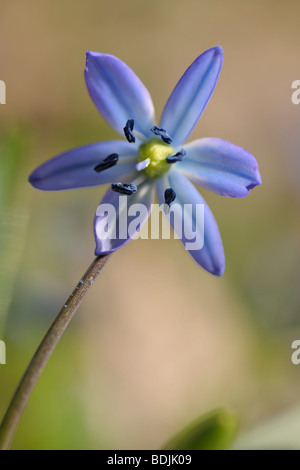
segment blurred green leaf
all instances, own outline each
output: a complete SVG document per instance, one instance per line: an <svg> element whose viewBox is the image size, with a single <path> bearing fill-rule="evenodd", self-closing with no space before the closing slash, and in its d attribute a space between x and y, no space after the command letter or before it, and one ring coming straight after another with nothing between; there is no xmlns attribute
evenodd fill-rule
<svg viewBox="0 0 300 470"><path fill-rule="evenodd" d="M199 418L186 427L178 434L171 439L163 448L163 450L224 450L230 447L236 435L237 429L237 416L222 409L217 409Z"/></svg>
<svg viewBox="0 0 300 470"><path fill-rule="evenodd" d="M0 210L5 207L11 202L15 188L15 181L19 174L19 170L22 163L21 154L22 156L22 142L19 133L13 131L13 133L3 136L0 142Z"/></svg>
<svg viewBox="0 0 300 470"><path fill-rule="evenodd" d="M6 132L2 132L0 136L0 257L1 261L0 268L0 333L2 333L4 328L5 318L11 301L12 291L23 249L28 220L29 194L26 175L28 166L29 144L29 134L27 130L15 128Z"/></svg>

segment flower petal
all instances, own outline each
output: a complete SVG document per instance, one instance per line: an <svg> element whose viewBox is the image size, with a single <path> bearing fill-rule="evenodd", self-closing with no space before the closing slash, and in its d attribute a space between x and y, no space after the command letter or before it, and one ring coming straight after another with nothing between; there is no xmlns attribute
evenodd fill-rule
<svg viewBox="0 0 300 470"><path fill-rule="evenodd" d="M180 145L185 141L192 131L205 108L209 100L217 82L221 68L223 59L222 48L218 46L210 49L206 51L197 58L186 71L176 86L169 99L164 109L161 120L160 126L165 129L171 137L173 141L172 146Z"/></svg>
<svg viewBox="0 0 300 470"><path fill-rule="evenodd" d="M217 276L222 276L225 266L225 260L222 242L217 224L211 211L205 201L191 182L186 177L175 170L171 170L164 177L160 179L157 185L158 200L162 205L164 202L164 193L167 188L172 188L176 194L176 198L173 204L178 204L181 208L181 213L185 215L182 218L181 235L176 228L175 218L170 217L171 225L185 246L191 242L191 237L186 237L186 228L190 227L196 234L195 238L204 241L203 246L198 249L188 249L189 252L196 262L209 272ZM196 205L203 205L204 213L204 224L202 219L196 211ZM192 210L188 210L188 206L184 205L192 205Z"/></svg>
<svg viewBox="0 0 300 470"><path fill-rule="evenodd" d="M121 177L135 171L135 166L137 159L137 147L124 141L117 140L115 141L106 141L79 147L61 154L51 159L40 166L30 175L29 182L36 188L43 190L59 190L100 185L116 181ZM116 165L99 173L94 170L95 166L103 161L106 157L113 153L119 154L119 160Z"/></svg>
<svg viewBox="0 0 300 470"><path fill-rule="evenodd" d="M146 137L151 137L150 130L154 123L154 109L151 97L148 91L140 80L130 68L123 62L113 55L93 52L88 51L85 72L85 79L89 93L94 103L106 121L120 134L124 135L123 129L128 119L134 119L134 129Z"/></svg>
<svg viewBox="0 0 300 470"><path fill-rule="evenodd" d="M218 194L231 197L245 197L253 187L261 184L261 178L256 160L253 156L243 148L221 139L215 138L203 138L190 143L185 146L186 153L186 157L184 161L178 162L176 168L182 173L201 186Z"/></svg>
<svg viewBox="0 0 300 470"><path fill-rule="evenodd" d="M109 188L97 209L94 224L94 231L96 243L95 255L107 254L116 251L131 240L136 234L149 217L151 211L154 198L154 185L145 180L139 185L140 175L137 180L131 181L138 186L138 191L130 196L126 196L113 191ZM137 216L139 221L139 228L137 225Z"/></svg>

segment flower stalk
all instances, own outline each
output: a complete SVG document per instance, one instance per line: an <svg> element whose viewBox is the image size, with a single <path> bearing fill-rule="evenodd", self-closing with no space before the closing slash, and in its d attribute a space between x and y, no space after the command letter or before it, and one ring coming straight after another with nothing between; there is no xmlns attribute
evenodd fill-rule
<svg viewBox="0 0 300 470"><path fill-rule="evenodd" d="M97 277L102 271L108 259L109 255L103 255L95 258L86 272L73 291L53 322L33 357L19 384L0 426L0 450L6 450L9 448L24 410L32 392L46 364L57 344L70 322L82 301Z"/></svg>

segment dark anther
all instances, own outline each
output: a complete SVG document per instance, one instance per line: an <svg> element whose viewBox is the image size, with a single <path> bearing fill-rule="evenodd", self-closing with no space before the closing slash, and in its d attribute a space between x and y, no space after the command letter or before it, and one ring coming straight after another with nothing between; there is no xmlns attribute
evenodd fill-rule
<svg viewBox="0 0 300 470"><path fill-rule="evenodd" d="M186 154L186 151L183 149L180 150L180 151L173 155L166 158L166 162L170 164L177 163L175 162L181 161L183 160Z"/></svg>
<svg viewBox="0 0 300 470"><path fill-rule="evenodd" d="M137 187L135 184L119 183L114 183L111 185L111 189L115 192L119 192L118 193L127 195L131 195L137 192Z"/></svg>
<svg viewBox="0 0 300 470"><path fill-rule="evenodd" d="M175 200L176 196L176 195L175 191L171 188L169 188L165 190L164 196L165 200L165 204L167 204L170 208L171 203Z"/></svg>
<svg viewBox="0 0 300 470"><path fill-rule="evenodd" d="M124 128L123 128L125 136L129 143L135 143L135 137L132 131L133 131L134 125L134 119L129 119L129 121L128 119Z"/></svg>
<svg viewBox="0 0 300 470"><path fill-rule="evenodd" d="M171 144L172 143L172 139L171 138L168 134L165 129L157 127L158 126L153 126L151 129L152 132L156 135L160 136L163 142L167 144Z"/></svg>
<svg viewBox="0 0 300 470"><path fill-rule="evenodd" d="M94 167L94 170L99 173L117 164L119 157L119 155L115 153L113 153L105 158L103 161Z"/></svg>

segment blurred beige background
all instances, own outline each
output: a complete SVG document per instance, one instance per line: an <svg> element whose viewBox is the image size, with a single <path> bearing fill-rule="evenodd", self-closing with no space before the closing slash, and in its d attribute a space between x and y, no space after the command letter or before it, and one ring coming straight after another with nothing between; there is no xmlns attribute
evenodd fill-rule
<svg viewBox="0 0 300 470"><path fill-rule="evenodd" d="M93 188L57 193L37 192L27 184L28 173L47 159L72 147L116 136L98 113L87 93L83 77L86 49L115 54L133 68L152 94L158 119L168 97L183 72L200 53L216 44L224 49L224 65L214 94L191 137L217 136L245 147L259 162L263 183L245 199L232 200L202 191L217 219L223 239L227 265L224 277L218 280L200 269L185 252L179 241L133 241L113 256L55 352L29 403L15 440L15 448L83 448L152 449L160 447L172 434L201 414L215 407L225 406L239 413L241 432L297 404L300 390L300 367L291 363L291 342L300 338L299 155L299 133L300 107L291 103L291 82L300 78L299 1L227 1L165 0L148 2L140 0L114 1L0 0L0 79L6 82L8 103L0 107L1 139L17 135L22 162L12 187L13 195L1 223L9 225L11 235L0 275L11 282L4 292L0 336L7 344L7 366L0 366L0 410L2 414L22 372L45 330L93 257L93 216L105 189Z"/></svg>

